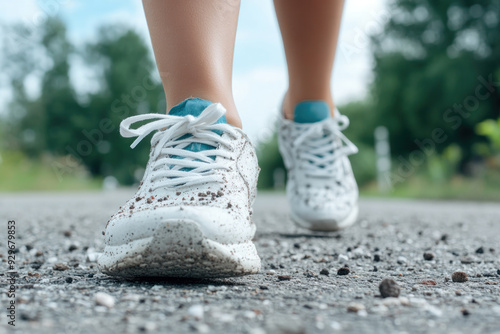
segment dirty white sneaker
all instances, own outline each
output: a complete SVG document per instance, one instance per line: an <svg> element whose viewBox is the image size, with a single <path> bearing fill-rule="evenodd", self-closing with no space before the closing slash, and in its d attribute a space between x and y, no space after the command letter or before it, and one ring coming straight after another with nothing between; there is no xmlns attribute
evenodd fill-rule
<svg viewBox="0 0 500 334"><path fill-rule="evenodd" d="M252 240L256 229L251 219L251 209L256 193L256 185L259 169L254 149L248 138L241 130L226 123L222 105L199 99L188 99L170 111L170 115L148 114L126 118L121 125L121 134L125 137L139 137L132 143L132 148L151 132L156 131L151 141L151 152L143 179L137 192L106 225L104 254L97 260L101 271L106 274L128 277L225 277L257 273L260 268L260 260ZM150 122L135 129L130 128L133 123L150 119Z"/></svg>
<svg viewBox="0 0 500 334"><path fill-rule="evenodd" d="M325 231L336 230L349 226L356 221L358 213L358 189L349 160L347 156L357 152L356 146L346 138L342 132L349 124L348 118L335 110L334 117L330 117L330 109L327 103L320 101L306 101L298 104L295 109L294 121L285 119L282 112L279 122L279 148L285 163L288 172L287 189L287 195L290 206L290 214L293 221L300 226L308 229Z"/></svg>

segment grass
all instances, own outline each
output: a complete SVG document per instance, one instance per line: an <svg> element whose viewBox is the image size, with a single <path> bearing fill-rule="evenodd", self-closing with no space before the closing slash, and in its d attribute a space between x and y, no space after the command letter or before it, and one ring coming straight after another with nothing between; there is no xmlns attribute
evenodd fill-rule
<svg viewBox="0 0 500 334"><path fill-rule="evenodd" d="M500 201L500 182L492 182L487 178L469 178L461 176L454 176L451 180L436 182L420 176L416 176L400 184L399 184L386 193L381 193L375 184L371 184L361 189L360 193L362 196L373 197L408 198L435 199L464 200L487 201Z"/></svg>
<svg viewBox="0 0 500 334"><path fill-rule="evenodd" d="M101 181L91 177L81 168L76 168L66 172L62 176L58 176L58 174L54 168L54 163L63 163L63 159L56 159L52 157L46 156L39 160L34 160L27 157L20 152L4 151L0 153L0 192L29 191L54 191L77 190L95 190L101 188Z"/></svg>

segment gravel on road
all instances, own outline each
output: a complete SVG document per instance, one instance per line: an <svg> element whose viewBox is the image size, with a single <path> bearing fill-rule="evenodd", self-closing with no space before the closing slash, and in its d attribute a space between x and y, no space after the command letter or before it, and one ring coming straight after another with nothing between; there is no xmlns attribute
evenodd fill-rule
<svg viewBox="0 0 500 334"><path fill-rule="evenodd" d="M102 232L107 220L132 194L131 189L112 192L78 193L29 193L0 195L0 277L1 333L10 330L8 314L11 301L15 301L15 330L20 333L125 333L148 332L183 333L403 333L500 333L500 204L494 203L361 199L361 216L356 225L344 231L328 233L313 232L295 227L288 218L286 200L282 194L263 193L257 198L254 220L258 227L255 242L262 260L262 269L259 274L240 278L204 280L173 279L157 280L123 280L106 276L97 271L96 260L103 248ZM15 297L9 297L10 279L7 242L9 221L15 220Z"/></svg>

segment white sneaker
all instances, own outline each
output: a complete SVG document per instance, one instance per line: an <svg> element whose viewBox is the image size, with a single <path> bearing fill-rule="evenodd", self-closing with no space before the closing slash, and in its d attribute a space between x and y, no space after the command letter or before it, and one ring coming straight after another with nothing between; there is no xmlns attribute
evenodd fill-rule
<svg viewBox="0 0 500 334"><path fill-rule="evenodd" d="M299 226L313 230L320 230L324 231L337 230L351 225L356 221L358 213L358 188L347 155L357 153L357 147L345 137L341 131L349 125L349 119L335 110L334 117L330 117L330 109L328 104L322 101L306 101L298 104L295 109L294 121L285 119L282 111L279 123L279 148L284 160L288 172L287 189L287 195L290 206L291 218Z"/></svg>
<svg viewBox="0 0 500 334"><path fill-rule="evenodd" d="M169 115L147 114L126 118L121 124L121 134L125 137L139 137L131 144L132 149L151 132L156 131L151 141L151 153L141 185L135 196L124 205L106 224L104 253L98 260L99 267L104 274L128 277L226 277L257 273L260 268L260 259L252 240L255 233L255 226L251 219L251 208L256 195L256 185L259 169L254 149L247 136L238 128L228 125L225 121L225 110L221 104L212 104L208 101L197 99L189 99L180 104L180 114L185 114L184 109L196 110L185 116L176 116L172 109ZM136 129L129 128L133 123L146 120L152 121Z"/></svg>

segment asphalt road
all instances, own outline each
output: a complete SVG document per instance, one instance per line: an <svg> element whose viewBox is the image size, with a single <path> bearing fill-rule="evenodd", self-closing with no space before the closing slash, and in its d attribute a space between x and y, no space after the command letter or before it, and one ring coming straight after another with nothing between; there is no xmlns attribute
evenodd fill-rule
<svg viewBox="0 0 500 334"><path fill-rule="evenodd" d="M500 333L500 205L496 203L417 201L366 199L361 200L361 218L353 228L337 233L314 233L294 227L287 217L287 203L282 195L260 194L255 209L255 219L258 229L255 242L264 264L260 274L241 278L199 281L185 280L131 281L113 279L98 272L95 261L103 246L102 231L107 220L133 193L129 190L108 193L0 194L0 285L1 333L12 330L8 317L10 302L15 301L15 330L20 333L124 333L147 332L182 333L467 333ZM15 297L9 298L9 284L7 240L9 220L15 220L16 272ZM381 298L378 285L385 278L392 278L400 286L400 298ZM468 273L468 282L453 282L450 276L457 271ZM348 275L338 275L338 270L346 264L349 268Z"/></svg>

